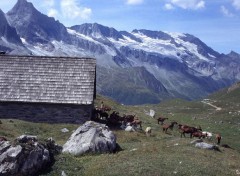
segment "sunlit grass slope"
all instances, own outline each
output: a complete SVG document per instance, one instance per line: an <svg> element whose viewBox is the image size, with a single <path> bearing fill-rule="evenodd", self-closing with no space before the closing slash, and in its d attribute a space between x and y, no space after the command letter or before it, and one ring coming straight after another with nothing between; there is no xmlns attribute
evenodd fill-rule
<svg viewBox="0 0 240 176"><path fill-rule="evenodd" d="M96 106L100 106L101 102L122 114L136 114L143 122L143 129L149 126L153 129L151 137L146 137L144 130L130 133L116 128L112 128L117 137L117 141L123 150L113 154L107 154L87 155L76 157L66 154L61 154L56 157L56 161L51 171L42 175L55 176L59 176L63 170L69 176L88 175L107 176L113 175L117 176L128 175L161 175L208 176L215 176L236 175L240 169L240 143L239 139L240 135L240 99L236 98L240 93L239 88L227 93L227 90L223 90L209 97L211 103L223 109L217 111L214 107L205 104L200 101L192 102L180 100L173 100L154 105L131 106L127 106L119 104L106 97L98 96L95 103ZM55 124L33 123L17 120L13 120L13 123L6 119L1 119L0 130L0 136L5 136L11 140L22 134L37 135L41 140L52 136L58 144L63 145L70 136L72 131L76 129L79 125L69 124ZM223 136L222 140L222 144L227 144L234 149L230 149L220 147L221 152L214 151L195 148L190 142L193 141L188 137L182 139L176 127L171 131L166 134L162 132L162 127L157 122L156 117L162 116L170 118L164 123L169 123L172 121L193 126L201 126L203 130L215 133L219 133ZM151 108L156 114L155 118L150 117L148 114ZM70 131L66 133L61 132L61 128L66 128ZM216 143L215 139L210 141L203 139L209 143Z"/></svg>

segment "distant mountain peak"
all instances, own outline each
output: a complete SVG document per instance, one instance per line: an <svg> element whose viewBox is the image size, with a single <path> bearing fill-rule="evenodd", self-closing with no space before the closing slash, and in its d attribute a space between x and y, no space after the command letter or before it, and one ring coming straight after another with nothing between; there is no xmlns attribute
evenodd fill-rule
<svg viewBox="0 0 240 176"><path fill-rule="evenodd" d="M123 37L116 29L101 25L102 24L94 23L87 23L80 25L76 25L69 28L72 29L82 34L93 37L94 38L102 37L106 37L115 38L113 39L118 40Z"/></svg>
<svg viewBox="0 0 240 176"><path fill-rule="evenodd" d="M31 2L29 2L25 0L18 0L14 7L8 12L8 14L15 13L23 13L21 12L28 13L33 13L35 10L35 12L37 11Z"/></svg>
<svg viewBox="0 0 240 176"><path fill-rule="evenodd" d="M228 54L227 53L228 56L236 58L240 58L240 54L236 53L238 52L232 51Z"/></svg>
<svg viewBox="0 0 240 176"><path fill-rule="evenodd" d="M7 13L8 20L11 25L15 27L17 31L21 38L22 38L28 43L47 43L52 40L58 40L56 41L64 40L68 40L68 34L66 29L64 25L60 23L53 18L41 13L34 7L32 3L28 2L25 0L18 0L14 7Z"/></svg>

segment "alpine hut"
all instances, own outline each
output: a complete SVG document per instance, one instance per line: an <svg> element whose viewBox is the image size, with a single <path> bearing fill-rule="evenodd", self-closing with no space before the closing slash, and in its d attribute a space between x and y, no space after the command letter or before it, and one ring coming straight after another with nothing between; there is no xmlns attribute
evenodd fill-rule
<svg viewBox="0 0 240 176"><path fill-rule="evenodd" d="M62 57L32 56L22 56L0 55L0 118L4 118L19 119L37 122L72 123L82 123L90 119L92 115L94 97L96 97L96 60L92 58Z"/></svg>

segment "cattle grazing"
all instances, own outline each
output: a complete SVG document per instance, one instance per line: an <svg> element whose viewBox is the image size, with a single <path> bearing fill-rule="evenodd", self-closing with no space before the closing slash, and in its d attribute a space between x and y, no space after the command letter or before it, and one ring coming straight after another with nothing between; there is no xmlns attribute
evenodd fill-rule
<svg viewBox="0 0 240 176"><path fill-rule="evenodd" d="M183 125L179 124L178 127L179 125L179 131L181 134L181 138L183 134L184 138L185 136L185 134L190 134L190 138L192 138L193 134L193 133L197 132L202 131L201 127L197 128L188 126L187 125Z"/></svg>
<svg viewBox="0 0 240 176"><path fill-rule="evenodd" d="M104 111L100 111L99 114L100 115L100 119L107 120L109 115L108 114L108 113Z"/></svg>
<svg viewBox="0 0 240 176"><path fill-rule="evenodd" d="M160 117L157 119L159 125L160 121L162 126L163 124L163 122L169 118Z"/></svg>
<svg viewBox="0 0 240 176"><path fill-rule="evenodd" d="M200 131L195 131L197 132L192 133L192 137L198 137L199 139L204 138L208 137L207 136L207 134L205 134Z"/></svg>
<svg viewBox="0 0 240 176"><path fill-rule="evenodd" d="M163 132L167 133L168 128L169 129L173 130L174 125L178 123L174 121L172 122L170 123L172 124L165 124L162 126L163 130Z"/></svg>
<svg viewBox="0 0 240 176"><path fill-rule="evenodd" d="M131 126L137 126L135 127L139 126L141 130L142 128L142 121L138 119L134 119L131 123L130 121Z"/></svg>
<svg viewBox="0 0 240 176"><path fill-rule="evenodd" d="M99 119L100 118L101 119L105 119L106 121L109 115L108 114L108 113L100 109L96 106L93 111L93 114L95 119Z"/></svg>
<svg viewBox="0 0 240 176"><path fill-rule="evenodd" d="M205 135L208 140L211 140L213 135L212 133L205 131L203 131L202 134Z"/></svg>
<svg viewBox="0 0 240 176"><path fill-rule="evenodd" d="M119 112L113 111L110 115L108 119L108 122L114 125L116 125L120 122L122 122L122 126L123 125L127 126L126 125L124 121L124 117L121 117L119 114Z"/></svg>
<svg viewBox="0 0 240 176"><path fill-rule="evenodd" d="M220 134L218 132L215 137L216 137L217 143L219 145L221 141L221 137L222 138Z"/></svg>
<svg viewBox="0 0 240 176"><path fill-rule="evenodd" d="M129 123L133 122L136 117L134 116L136 115L124 115L126 114L123 115L125 123L131 122Z"/></svg>
<svg viewBox="0 0 240 176"><path fill-rule="evenodd" d="M93 110L93 117L94 119L98 119L99 117L100 109L96 106Z"/></svg>
<svg viewBox="0 0 240 176"><path fill-rule="evenodd" d="M152 128L151 127L147 127L145 130L145 133L147 137L151 136L152 130Z"/></svg>

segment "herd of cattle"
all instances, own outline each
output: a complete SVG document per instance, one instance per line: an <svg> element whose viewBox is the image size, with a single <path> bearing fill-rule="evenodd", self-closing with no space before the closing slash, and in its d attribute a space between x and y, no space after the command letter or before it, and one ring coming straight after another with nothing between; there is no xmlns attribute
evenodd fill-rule
<svg viewBox="0 0 240 176"><path fill-rule="evenodd" d="M135 115L128 115L122 114L124 115L120 117L119 112L113 111L110 115L111 108L107 106L103 106L99 108L96 106L94 110L94 120L101 120L105 121L108 125L117 125L121 124L133 126L138 127L142 130L142 121ZM210 132L204 131L203 132L201 127L194 127L187 125L179 124L178 122L174 121L173 120L170 124L166 123L163 122L169 118L159 117L157 119L157 123L161 125L164 133L167 133L168 129L173 130L174 126L177 126L179 131L181 135L181 137L184 136L185 138L185 134L189 134L190 138L195 137L200 138L198 139L205 138L212 140L214 135ZM222 138L220 134L215 134L215 137L217 141L217 144L220 144ZM145 130L146 135L148 136L151 134L152 128L148 126Z"/></svg>

